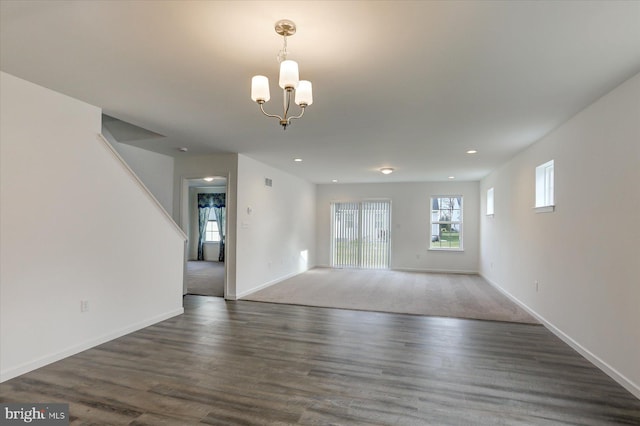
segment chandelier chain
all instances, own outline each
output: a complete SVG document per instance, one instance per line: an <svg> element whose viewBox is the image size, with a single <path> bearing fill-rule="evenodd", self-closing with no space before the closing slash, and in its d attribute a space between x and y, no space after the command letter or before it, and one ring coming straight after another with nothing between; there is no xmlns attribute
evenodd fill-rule
<svg viewBox="0 0 640 426"><path fill-rule="evenodd" d="M280 63L287 59L288 52L287 47L287 36L283 34L283 47L279 52L277 56L277 59L279 63Z"/></svg>

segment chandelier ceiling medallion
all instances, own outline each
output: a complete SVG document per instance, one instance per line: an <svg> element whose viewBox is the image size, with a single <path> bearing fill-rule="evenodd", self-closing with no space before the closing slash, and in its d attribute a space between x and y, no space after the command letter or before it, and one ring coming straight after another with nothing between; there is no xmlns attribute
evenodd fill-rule
<svg viewBox="0 0 640 426"><path fill-rule="evenodd" d="M278 54L277 59L280 64L279 85L283 90L283 112L282 116L268 113L264 110L264 104L270 100L269 81L267 77L262 75L257 75L252 78L251 91L251 99L258 103L263 114L269 117L277 118L284 130L291 124L291 120L301 118L305 111L306 107L313 103L311 82L304 80L299 80L298 64L294 61L287 59L288 54L287 47L287 37L294 35L296 31L295 23L289 20L283 19L275 23L275 29L276 33L283 37L283 47ZM300 114L296 116L290 116L291 99L293 93L294 97L294 101L300 108Z"/></svg>

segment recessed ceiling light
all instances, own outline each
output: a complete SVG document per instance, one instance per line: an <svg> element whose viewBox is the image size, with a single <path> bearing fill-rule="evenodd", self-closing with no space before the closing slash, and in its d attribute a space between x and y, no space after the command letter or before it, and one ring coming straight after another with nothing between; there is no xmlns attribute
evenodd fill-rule
<svg viewBox="0 0 640 426"><path fill-rule="evenodd" d="M177 149L181 152L187 152L188 150L188 148L186 147L180 147Z"/></svg>
<svg viewBox="0 0 640 426"><path fill-rule="evenodd" d="M386 175L393 173L394 169L389 167L385 167L380 169L380 172Z"/></svg>
<svg viewBox="0 0 640 426"><path fill-rule="evenodd" d="M332 181L333 183L337 183L339 181L337 179L333 179Z"/></svg>
<svg viewBox="0 0 640 426"><path fill-rule="evenodd" d="M448 179L455 179L455 176L448 176Z"/></svg>
<svg viewBox="0 0 640 426"><path fill-rule="evenodd" d="M473 149L471 150L466 151L467 154L475 154L479 151Z"/></svg>
<svg viewBox="0 0 640 426"><path fill-rule="evenodd" d="M212 177L206 177L202 179L208 182L210 182L214 180L214 178Z"/></svg>
<svg viewBox="0 0 640 426"><path fill-rule="evenodd" d="M294 162L301 162L304 161L300 158L294 158Z"/></svg>

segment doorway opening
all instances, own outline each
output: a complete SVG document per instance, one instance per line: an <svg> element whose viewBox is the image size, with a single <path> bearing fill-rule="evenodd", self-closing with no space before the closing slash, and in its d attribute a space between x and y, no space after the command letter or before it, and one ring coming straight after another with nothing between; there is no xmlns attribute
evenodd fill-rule
<svg viewBox="0 0 640 426"><path fill-rule="evenodd" d="M183 188L183 199L186 203L183 220L183 228L188 236L186 255L184 286L185 294L225 297L226 269L225 262L226 246L226 205L227 177L214 176L201 178L186 179Z"/></svg>

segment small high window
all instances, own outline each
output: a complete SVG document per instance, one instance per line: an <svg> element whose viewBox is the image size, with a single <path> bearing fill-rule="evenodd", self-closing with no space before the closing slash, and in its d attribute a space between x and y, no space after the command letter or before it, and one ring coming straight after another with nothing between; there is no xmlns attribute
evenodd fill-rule
<svg viewBox="0 0 640 426"><path fill-rule="evenodd" d="M537 167L535 171L535 208L552 208L554 205L554 161L552 160Z"/></svg>
<svg viewBox="0 0 640 426"><path fill-rule="evenodd" d="M486 215L493 215L494 213L494 188L492 187L487 190L486 205Z"/></svg>

